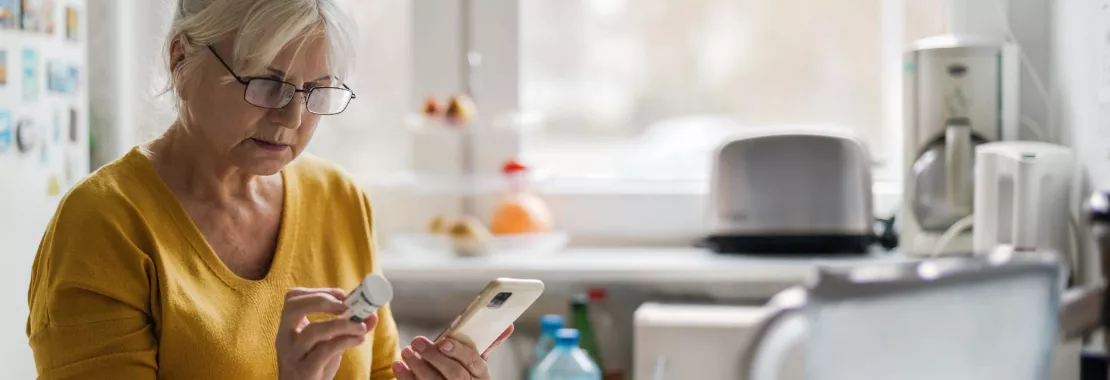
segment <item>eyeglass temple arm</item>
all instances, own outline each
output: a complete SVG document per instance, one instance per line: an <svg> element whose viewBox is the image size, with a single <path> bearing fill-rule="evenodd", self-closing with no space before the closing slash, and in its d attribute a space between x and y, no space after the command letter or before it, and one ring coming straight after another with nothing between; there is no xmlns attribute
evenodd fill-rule
<svg viewBox="0 0 1110 380"><path fill-rule="evenodd" d="M210 44L208 48L218 60L238 82L245 85L249 83L249 81L244 79L236 74L234 71L222 58L214 49Z"/></svg>
<svg viewBox="0 0 1110 380"><path fill-rule="evenodd" d="M357 97L353 90L344 83L342 83L342 86L351 93L351 99L353 99L357 98Z"/></svg>
<svg viewBox="0 0 1110 380"><path fill-rule="evenodd" d="M249 81L244 79L237 75L234 71L222 58L214 49L210 44L208 48L222 65L227 69L230 74L239 82L245 85L249 83ZM343 82L343 88L351 92L351 99L357 98L356 94ZM295 89L296 92L308 92L305 90Z"/></svg>

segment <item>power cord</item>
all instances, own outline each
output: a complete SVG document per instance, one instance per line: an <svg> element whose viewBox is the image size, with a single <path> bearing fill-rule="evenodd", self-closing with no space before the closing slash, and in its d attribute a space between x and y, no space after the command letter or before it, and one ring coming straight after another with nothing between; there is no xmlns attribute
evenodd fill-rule
<svg viewBox="0 0 1110 380"><path fill-rule="evenodd" d="M966 230L972 228L974 220L974 215L968 215L958 220L945 231L938 239L930 256L933 257L937 257L946 249L953 239Z"/></svg>
<svg viewBox="0 0 1110 380"><path fill-rule="evenodd" d="M896 215L893 215L888 218L876 218L876 234L874 237L874 242L878 243L883 248L889 251L895 249L899 244L899 240L896 225Z"/></svg>

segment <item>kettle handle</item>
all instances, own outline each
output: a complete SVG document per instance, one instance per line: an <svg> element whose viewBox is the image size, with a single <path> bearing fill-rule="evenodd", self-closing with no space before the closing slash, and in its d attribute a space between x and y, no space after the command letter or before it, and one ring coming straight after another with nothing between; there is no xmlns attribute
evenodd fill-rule
<svg viewBox="0 0 1110 380"><path fill-rule="evenodd" d="M1013 238L1013 245L1015 249L1022 250L1036 249L1038 240L1038 212L1040 199L1040 183L1039 178L1033 157L1022 156L1015 162L1016 168L1014 177L1013 216L1012 224Z"/></svg>
<svg viewBox="0 0 1110 380"><path fill-rule="evenodd" d="M954 211L967 215L972 213L972 193L967 191L973 168L973 147L971 135L971 127L967 118L962 117L948 118L945 133L946 145L945 149L946 159L946 197L949 208Z"/></svg>

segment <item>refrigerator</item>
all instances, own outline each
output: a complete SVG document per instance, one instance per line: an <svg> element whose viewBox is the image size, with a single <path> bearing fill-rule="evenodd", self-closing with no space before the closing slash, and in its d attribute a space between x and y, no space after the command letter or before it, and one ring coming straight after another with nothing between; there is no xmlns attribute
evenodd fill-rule
<svg viewBox="0 0 1110 380"><path fill-rule="evenodd" d="M4 311L0 318L0 361L0 377L18 379L36 378L33 357L26 338L27 296L31 268L42 234L65 193L89 172L90 152L88 87L86 78L87 54L86 0L0 0L0 256L0 306Z"/></svg>

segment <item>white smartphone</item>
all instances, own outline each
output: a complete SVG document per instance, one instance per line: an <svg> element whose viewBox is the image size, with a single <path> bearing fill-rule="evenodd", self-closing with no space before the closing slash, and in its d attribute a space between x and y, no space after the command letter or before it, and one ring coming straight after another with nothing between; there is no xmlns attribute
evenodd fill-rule
<svg viewBox="0 0 1110 380"><path fill-rule="evenodd" d="M545 285L539 280L525 279L498 278L490 282L470 305L437 337L436 341L449 337L474 346L480 353L484 353L503 332L511 324L541 295Z"/></svg>

